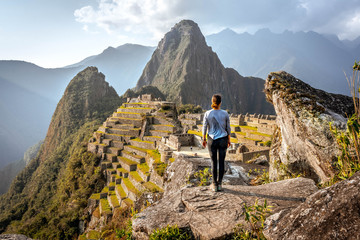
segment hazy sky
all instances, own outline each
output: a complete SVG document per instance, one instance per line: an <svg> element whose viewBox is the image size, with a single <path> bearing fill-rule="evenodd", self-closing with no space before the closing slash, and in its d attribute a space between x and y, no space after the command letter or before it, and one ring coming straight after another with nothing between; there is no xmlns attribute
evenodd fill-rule
<svg viewBox="0 0 360 240"><path fill-rule="evenodd" d="M7 60L11 59L28 61L44 67L59 67L77 62L90 55L98 54L109 46L116 47L125 43L138 43L144 45L155 46L162 37L174 24L183 19L191 19L198 23L204 35L217 32L228 27L240 33L246 31L253 33L260 28L268 28L274 32L281 32L286 29L296 31L314 31L335 34L341 39L353 39L360 36L360 0L193 0L0 0L0 60Z"/></svg>

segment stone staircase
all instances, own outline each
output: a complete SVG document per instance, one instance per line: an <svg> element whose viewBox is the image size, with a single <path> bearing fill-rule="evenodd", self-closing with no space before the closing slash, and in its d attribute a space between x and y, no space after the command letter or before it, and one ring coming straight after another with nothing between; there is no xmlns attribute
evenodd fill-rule
<svg viewBox="0 0 360 240"><path fill-rule="evenodd" d="M105 186L101 193L93 194L89 200L89 204L98 204L101 215L111 216L115 209L129 207L136 207L136 203L143 195L160 194L163 192L163 180L161 174L161 170L167 164L162 159L161 154L157 149L162 137L174 133L176 130L173 120L162 116L156 116L156 113L159 108L159 101L155 104L151 103L125 103L113 113L93 135L88 144L88 151L92 152L101 157L100 168L103 172L107 180L107 186ZM165 154L167 158L171 158L171 154Z"/></svg>

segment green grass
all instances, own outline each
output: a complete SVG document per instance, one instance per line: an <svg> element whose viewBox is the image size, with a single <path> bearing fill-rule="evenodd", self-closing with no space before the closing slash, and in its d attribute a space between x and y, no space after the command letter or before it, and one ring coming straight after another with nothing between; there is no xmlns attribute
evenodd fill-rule
<svg viewBox="0 0 360 240"><path fill-rule="evenodd" d="M136 138L132 139L132 141L143 142L153 144L155 143L151 141L143 141L139 138Z"/></svg>
<svg viewBox="0 0 360 240"><path fill-rule="evenodd" d="M94 195L93 193L90 197L90 199L100 200L100 193L95 193Z"/></svg>
<svg viewBox="0 0 360 240"><path fill-rule="evenodd" d="M244 125L239 125L240 128L248 129L252 130L257 131L257 127L248 126Z"/></svg>
<svg viewBox="0 0 360 240"><path fill-rule="evenodd" d="M251 134L253 134L267 137L271 137L273 136L268 134L257 132L251 132Z"/></svg>
<svg viewBox="0 0 360 240"><path fill-rule="evenodd" d="M186 133L190 134L194 134L199 136L202 137L202 132L197 131L193 130L188 130L188 132Z"/></svg>
<svg viewBox="0 0 360 240"><path fill-rule="evenodd" d="M260 139L256 139L244 137L246 138L243 138L248 140L261 142L261 140Z"/></svg>
<svg viewBox="0 0 360 240"><path fill-rule="evenodd" d="M160 163L158 163L155 168L156 171L159 176L163 177L165 172L165 170L168 165L162 162Z"/></svg>
<svg viewBox="0 0 360 240"><path fill-rule="evenodd" d="M137 196L141 195L140 194L140 193L131 182L128 178L123 178L123 181L128 190L132 192Z"/></svg>
<svg viewBox="0 0 360 240"><path fill-rule="evenodd" d="M142 151L142 152L146 153L152 149L146 149L131 145L125 145L128 147L132 148L136 150Z"/></svg>
<svg viewBox="0 0 360 240"><path fill-rule="evenodd" d="M142 184L144 185L143 186L149 190L149 191L154 192L163 192L163 189L156 185L155 183L151 182L146 182Z"/></svg>
<svg viewBox="0 0 360 240"><path fill-rule="evenodd" d="M116 196L117 195L111 195L110 198L111 203L114 208L120 207L119 201L118 200Z"/></svg>
<svg viewBox="0 0 360 240"><path fill-rule="evenodd" d="M102 208L102 213L107 214L111 214L112 212L111 208L107 199L100 199L100 203Z"/></svg>
<svg viewBox="0 0 360 240"><path fill-rule="evenodd" d="M140 115L140 113L130 112L117 112L115 113L126 114L133 114Z"/></svg>
<svg viewBox="0 0 360 240"><path fill-rule="evenodd" d="M120 157L119 155L118 160L128 165L137 165L137 162L131 160L124 157Z"/></svg>
<svg viewBox="0 0 360 240"><path fill-rule="evenodd" d="M130 106L130 104L132 105L135 104L133 105L138 104L138 105L145 104L149 104L147 103L141 102L137 102L135 103L122 103L125 105L129 104Z"/></svg>
<svg viewBox="0 0 360 240"><path fill-rule="evenodd" d="M117 189L119 196L120 194L121 199L125 199L127 196L127 195L124 190L120 184L118 184L117 186L116 184L116 189Z"/></svg>
<svg viewBox="0 0 360 240"><path fill-rule="evenodd" d="M150 130L150 132L160 132L167 133L171 133L171 131L165 130Z"/></svg>
<svg viewBox="0 0 360 240"><path fill-rule="evenodd" d="M147 152L149 153L148 154L153 158L155 163L160 163L161 161L161 155L158 150L151 150Z"/></svg>
<svg viewBox="0 0 360 240"><path fill-rule="evenodd" d="M239 134L245 136L246 136L246 133L244 132L235 132L235 134Z"/></svg>
<svg viewBox="0 0 360 240"><path fill-rule="evenodd" d="M169 158L169 160L172 164L175 160L175 158Z"/></svg>
<svg viewBox="0 0 360 240"><path fill-rule="evenodd" d="M110 187L115 186L115 182L110 182L108 186Z"/></svg>
<svg viewBox="0 0 360 240"><path fill-rule="evenodd" d="M238 140L236 138L232 138L231 136L230 141L232 143L238 143Z"/></svg>
<svg viewBox="0 0 360 240"><path fill-rule="evenodd" d="M124 150L121 152L124 153L136 158L140 160L141 159L143 159L143 157L138 155L134 154L131 152Z"/></svg>
<svg viewBox="0 0 360 240"><path fill-rule="evenodd" d="M127 198L122 201L124 201L126 205L131 207L134 206L134 203L131 199Z"/></svg>
<svg viewBox="0 0 360 240"><path fill-rule="evenodd" d="M103 188L101 192L102 193L108 193L109 192L109 188L107 186Z"/></svg>
<svg viewBox="0 0 360 240"><path fill-rule="evenodd" d="M138 173L139 172L133 171L132 171L128 174L134 179L136 180L134 181L140 182L138 183L144 182L144 181Z"/></svg>
<svg viewBox="0 0 360 240"><path fill-rule="evenodd" d="M138 167L141 172L143 172L143 173L148 175L150 170L150 169L146 162L144 163L140 164L139 163L137 167Z"/></svg>
<svg viewBox="0 0 360 240"><path fill-rule="evenodd" d="M93 230L87 233L87 239L99 239L101 236L100 232Z"/></svg>

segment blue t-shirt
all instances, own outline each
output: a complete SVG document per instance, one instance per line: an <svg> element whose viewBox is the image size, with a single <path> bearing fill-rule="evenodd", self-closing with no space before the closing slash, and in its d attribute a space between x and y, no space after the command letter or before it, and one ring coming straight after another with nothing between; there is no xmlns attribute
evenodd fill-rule
<svg viewBox="0 0 360 240"><path fill-rule="evenodd" d="M230 122L228 113L224 110L219 109L219 110L212 109L207 111L204 116L203 123L203 125L202 132L205 136L208 128L208 135L214 140L220 138L225 137L231 134Z"/></svg>

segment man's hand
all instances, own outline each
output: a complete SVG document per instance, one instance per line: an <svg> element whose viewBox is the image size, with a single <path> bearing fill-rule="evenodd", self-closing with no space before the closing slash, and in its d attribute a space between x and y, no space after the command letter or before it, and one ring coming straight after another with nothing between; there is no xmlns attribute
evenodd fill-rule
<svg viewBox="0 0 360 240"><path fill-rule="evenodd" d="M228 141L227 148L229 148L231 144L230 134L229 136L228 134Z"/></svg>
<svg viewBox="0 0 360 240"><path fill-rule="evenodd" d="M202 145L205 149L206 148L207 142L205 138L202 143Z"/></svg>

